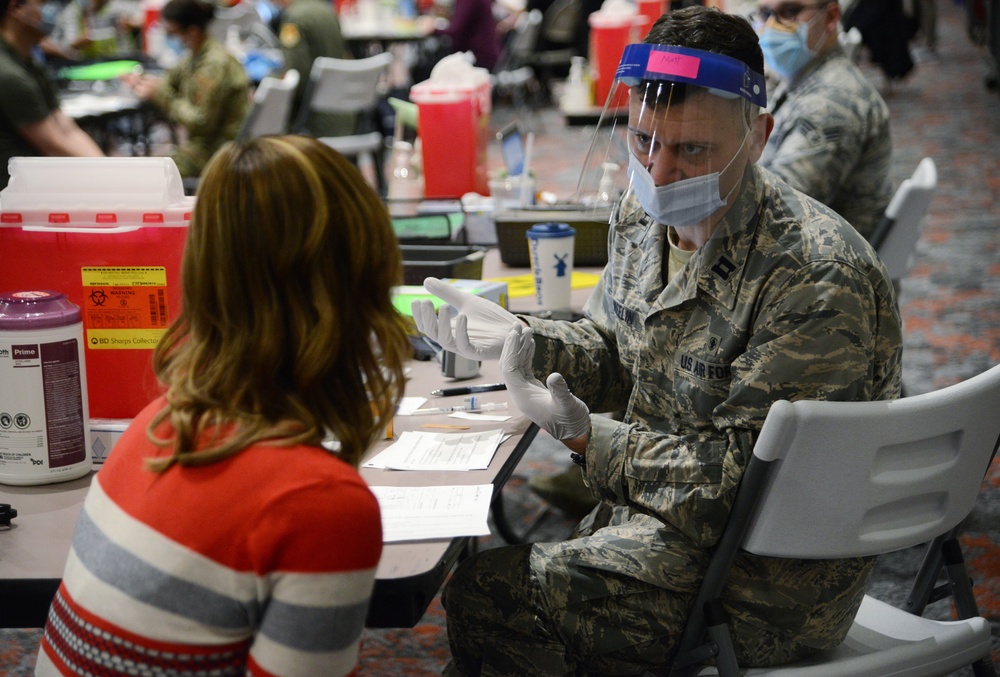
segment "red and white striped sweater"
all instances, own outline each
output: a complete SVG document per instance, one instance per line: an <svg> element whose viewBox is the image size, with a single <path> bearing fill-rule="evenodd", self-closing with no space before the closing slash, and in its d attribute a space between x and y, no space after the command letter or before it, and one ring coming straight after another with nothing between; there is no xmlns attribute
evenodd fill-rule
<svg viewBox="0 0 1000 677"><path fill-rule="evenodd" d="M213 675L349 675L355 672L358 648L382 545L378 503L356 471L323 448L255 445L229 459L201 467L174 467L160 475L143 469L143 458L166 453L146 440L147 422L164 405L161 399L143 410L120 440L93 482L77 526L61 586L51 609L36 669L36 675L118 674Z"/></svg>

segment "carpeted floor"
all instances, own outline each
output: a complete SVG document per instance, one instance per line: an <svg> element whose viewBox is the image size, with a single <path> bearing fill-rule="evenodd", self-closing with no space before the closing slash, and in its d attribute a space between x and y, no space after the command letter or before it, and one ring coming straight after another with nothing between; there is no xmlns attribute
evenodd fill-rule
<svg viewBox="0 0 1000 677"><path fill-rule="evenodd" d="M897 184L911 174L922 157L932 156L937 164L939 184L910 276L903 281L901 305L905 326L904 379L909 394L923 393L969 378L1000 362L1000 122L998 94L983 87L989 71L984 50L972 44L966 34L964 8L952 0L940 0L938 59L920 62L908 80L895 85L887 97L892 115L894 143L894 178ZM413 629L366 631L359 672L362 676L439 676L449 656L442 608L436 599L419 625ZM1000 663L1000 460L991 471L963 538L981 612L993 622L994 658ZM520 111L522 127L536 132L536 171L543 187L565 197L572 193L589 139L590 128L567 128L555 110ZM566 450L541 434L504 490L509 517L519 524L537 523L529 538L538 541L564 538L574 522L541 504L524 486L527 476L560 470L565 466ZM906 550L880 560L870 593L888 602L899 604L908 592L908 578L921 553ZM23 677L31 674L40 630L0 630L0 677ZM491 124L498 129L515 115L510 108L496 108ZM947 604L932 605L928 613L945 619L951 613ZM480 548L503 545L496 536L481 540ZM878 72L865 66L872 79L882 83ZM491 166L499 166L499 155L491 150Z"/></svg>

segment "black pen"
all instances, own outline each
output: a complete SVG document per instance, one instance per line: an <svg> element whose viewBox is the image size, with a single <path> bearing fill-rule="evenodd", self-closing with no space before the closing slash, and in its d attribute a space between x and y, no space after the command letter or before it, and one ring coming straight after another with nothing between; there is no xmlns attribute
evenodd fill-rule
<svg viewBox="0 0 1000 677"><path fill-rule="evenodd" d="M459 395L506 390L507 387L505 383L496 383L494 384L488 384L448 388L433 390L429 393L433 396L446 396Z"/></svg>

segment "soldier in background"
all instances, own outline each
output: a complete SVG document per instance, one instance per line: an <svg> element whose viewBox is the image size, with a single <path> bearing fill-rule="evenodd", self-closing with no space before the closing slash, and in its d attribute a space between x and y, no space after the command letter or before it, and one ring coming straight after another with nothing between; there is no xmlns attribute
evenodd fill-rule
<svg viewBox="0 0 1000 677"><path fill-rule="evenodd" d="M170 0L161 11L169 48L184 55L179 62L162 77L148 74L124 76L123 81L143 100L150 101L173 123L180 126L186 138L172 156L182 177L198 177L211 156L226 142L235 139L250 108L248 80L240 62L226 51L225 47L208 34L207 27L214 15L215 5L205 0Z"/></svg>
<svg viewBox="0 0 1000 677"><path fill-rule="evenodd" d="M785 0L759 0L758 20L763 26L760 41L767 66L781 81L772 93L769 111L776 121L774 129L759 164L772 171L793 186L839 213L865 237L870 238L894 193L890 175L892 147L889 110L879 92L844 52L837 37L841 13L837 0L807 4Z"/></svg>
<svg viewBox="0 0 1000 677"><path fill-rule="evenodd" d="M301 77L293 99L292 119L295 123L297 132L316 136L340 136L354 133L358 116L351 114L311 113L303 120L299 118L313 61L318 57L351 58L334 8L327 0L278 0L282 8L278 34L286 69L296 69Z"/></svg>
<svg viewBox="0 0 1000 677"><path fill-rule="evenodd" d="M763 61L755 31L745 19L698 6L663 15L642 44L627 47L612 95L628 95L627 149L631 184L616 207L609 236L609 260L580 320L573 323L517 316L430 278L424 285L459 311L453 323L447 306L437 317L429 300L413 304L418 328L447 349L471 359L498 358L511 399L523 413L578 455L591 493L601 501L568 541L509 546L481 551L460 563L443 592L453 661L444 674L640 674L669 665L712 550L726 523L737 488L770 407L777 400L871 401L897 398L900 390L901 329L892 286L871 245L839 215L756 165L774 124L764 107ZM741 666L765 666L789 662L842 643L862 599L875 558L815 561L759 557L739 554L722 595ZM623 421L590 414L625 410ZM690 66L673 73L671 62Z"/></svg>

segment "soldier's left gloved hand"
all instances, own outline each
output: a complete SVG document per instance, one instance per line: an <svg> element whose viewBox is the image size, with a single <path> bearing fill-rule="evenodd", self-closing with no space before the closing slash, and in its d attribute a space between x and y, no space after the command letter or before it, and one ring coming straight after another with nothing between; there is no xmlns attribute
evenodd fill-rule
<svg viewBox="0 0 1000 677"><path fill-rule="evenodd" d="M512 327L506 337L500 359L501 372L514 405L556 440L575 439L588 434L591 426L589 409L582 401L571 393L563 376L558 373L550 373L545 386L534 376L531 369L534 346L532 330L518 323Z"/></svg>

